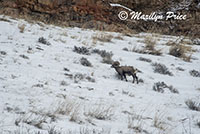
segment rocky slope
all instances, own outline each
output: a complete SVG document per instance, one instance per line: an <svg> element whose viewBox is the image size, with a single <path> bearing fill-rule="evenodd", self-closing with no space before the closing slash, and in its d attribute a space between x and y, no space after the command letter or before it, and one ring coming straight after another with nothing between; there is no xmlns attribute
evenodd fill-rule
<svg viewBox="0 0 200 134"><path fill-rule="evenodd" d="M160 33L178 35L182 35L194 37L200 37L200 10L199 6L200 4L199 0L183 0L173 1L169 0L165 1L149 0L129 0L125 1L121 0L103 0L105 1L97 0L1 0L1 6L0 13L17 17L25 18L28 20L38 20L47 23L66 26L89 28L94 28L94 29L111 31L120 32L128 32L132 31L141 32L156 32ZM151 12L164 13L168 11L172 11L178 14L179 13L187 15L187 19L183 21L184 20L173 20L165 21L167 20L162 20L158 22L150 21L145 21L141 20L137 21L121 21L118 17L119 12L125 9L118 7L111 7L109 3L117 3L127 7L135 11L142 12L145 14L150 14Z"/></svg>

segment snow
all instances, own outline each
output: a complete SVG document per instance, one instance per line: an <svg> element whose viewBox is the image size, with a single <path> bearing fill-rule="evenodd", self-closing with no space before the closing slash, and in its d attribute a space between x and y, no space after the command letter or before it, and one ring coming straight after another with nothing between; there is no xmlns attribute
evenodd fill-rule
<svg viewBox="0 0 200 134"><path fill-rule="evenodd" d="M127 7L120 4L117 4L111 3L109 4L113 7L121 7L130 11L134 11L132 9L128 8Z"/></svg>
<svg viewBox="0 0 200 134"><path fill-rule="evenodd" d="M199 98L200 78L196 77L192 77L189 73L190 70L200 70L200 46L191 46L197 50L193 55L191 62L186 62L181 59L168 55L169 46L164 45L166 42L175 40L179 37L143 33L132 35L133 37L125 36L119 33L96 31L77 28L63 28L51 25L47 25L42 23L29 23L23 20L14 19L4 16L0 17L10 21L0 21L0 51L6 51L6 55L0 55L0 132L3 134L18 132L19 133L34 133L38 131L42 133L49 133L50 128L62 133L70 133L77 134L81 131L87 133L92 133L93 130L105 134L109 133L114 134L149 133L156 134L160 133L165 134L174 134L183 133L200 134L200 129L195 123L200 120L200 112L191 110L186 106L185 101L188 99ZM118 60L123 65L130 65L142 71L142 73L138 73L138 77L144 80L144 83L132 84L132 78L128 77L128 82L117 79L115 70L108 64L101 63L102 58L98 54L83 55L73 52L74 46L85 46L91 50L95 48L108 51L113 53L113 60ZM123 51L122 48L141 48L144 44L142 42L146 36L150 36L157 40L157 47L162 48L163 56L158 56ZM140 57L149 58L154 63L161 63L167 66L174 76L164 75L153 72L153 68L150 63L144 62L137 59ZM161 81L174 87L179 90L179 94L174 94L167 90L163 93L155 92L152 88L155 83ZM70 77L65 75L65 73L76 75L78 73L84 74L95 79L95 82L90 82L84 78L76 83ZM94 41L93 36L104 35L121 36L123 40L113 38L111 42L106 42ZM103 109L103 108L112 110L107 112L112 114L105 119L96 119L91 113L99 112L105 114L107 113ZM92 63L93 67L88 67L82 66L79 62L80 57L85 57ZM43 37L52 44L49 46L38 42L39 37ZM130 119L134 118L132 125L134 129L128 128ZM20 33L19 26L25 24L24 32ZM42 119L38 116L44 116L46 119L37 125L37 121ZM63 113L55 111L59 109L67 107ZM185 71L177 71L177 67L185 68ZM34 117L34 122L28 122L26 118L30 120ZM69 72L63 70L63 68L69 68ZM19 56L24 54L28 59ZM140 133L136 129L137 127L141 129ZM74 122L72 116L76 117ZM62 80L66 83L61 84Z"/></svg>

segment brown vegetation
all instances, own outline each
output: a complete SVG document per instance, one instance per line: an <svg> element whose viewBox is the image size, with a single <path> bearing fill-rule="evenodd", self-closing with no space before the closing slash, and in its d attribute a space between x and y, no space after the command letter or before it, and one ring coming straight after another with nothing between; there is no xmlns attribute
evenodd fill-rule
<svg viewBox="0 0 200 134"><path fill-rule="evenodd" d="M187 46L183 44L179 43L172 43L169 51L169 54L182 59L185 61L190 62L191 60L192 52L196 51L194 50L193 50L191 46Z"/></svg>
<svg viewBox="0 0 200 134"><path fill-rule="evenodd" d="M180 35L184 35L194 37L199 37L200 31L199 26L200 26L199 22L200 10L197 6L198 4L197 0L193 0L189 6L188 10L180 8L175 12L187 15L187 19L183 21L177 20L172 19L167 21L165 20L159 22L149 21L123 21L119 20L118 15L119 11L125 10L119 7L111 7L108 3L117 3L125 6L139 12L146 14L159 11L164 13L171 10L174 7L178 5L178 3L184 0L177 0L179 1L171 0L162 1L152 0L130 0L126 1L122 0L103 0L105 1L97 0L44 0L46 1L38 0L0 0L0 14L11 15L9 16L24 18L30 21L34 20L41 21L47 23L65 26L92 28L100 30L107 30L116 32L121 32L125 33L134 31L141 32L154 32L167 34Z"/></svg>

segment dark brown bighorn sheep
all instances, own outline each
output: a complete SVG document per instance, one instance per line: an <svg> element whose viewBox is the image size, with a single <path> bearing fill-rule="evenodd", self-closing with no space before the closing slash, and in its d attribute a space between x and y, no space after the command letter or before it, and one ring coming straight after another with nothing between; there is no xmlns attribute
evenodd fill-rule
<svg viewBox="0 0 200 134"><path fill-rule="evenodd" d="M133 84L136 78L137 83L138 85L138 77L136 75L137 72L141 72L139 70L134 68L131 66L120 66L120 63L117 61L116 61L114 62L113 63L111 67L114 68L115 68L116 72L117 71L121 78L121 80L123 80L123 76L127 82L128 81L126 77L126 75L127 73L130 77L130 74L133 78Z"/></svg>

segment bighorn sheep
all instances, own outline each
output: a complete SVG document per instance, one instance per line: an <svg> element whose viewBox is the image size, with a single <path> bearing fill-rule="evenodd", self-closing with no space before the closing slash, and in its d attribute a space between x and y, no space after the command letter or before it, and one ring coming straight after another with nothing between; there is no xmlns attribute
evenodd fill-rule
<svg viewBox="0 0 200 134"><path fill-rule="evenodd" d="M136 75L137 72L141 72L139 70L134 68L131 66L120 66L120 63L117 61L113 62L113 63L111 67L111 68L115 68L116 72L117 71L121 78L121 80L123 80L123 76L127 82L126 74L128 74L130 77L130 74L133 78L133 84L136 78L137 83L138 85L138 77Z"/></svg>

